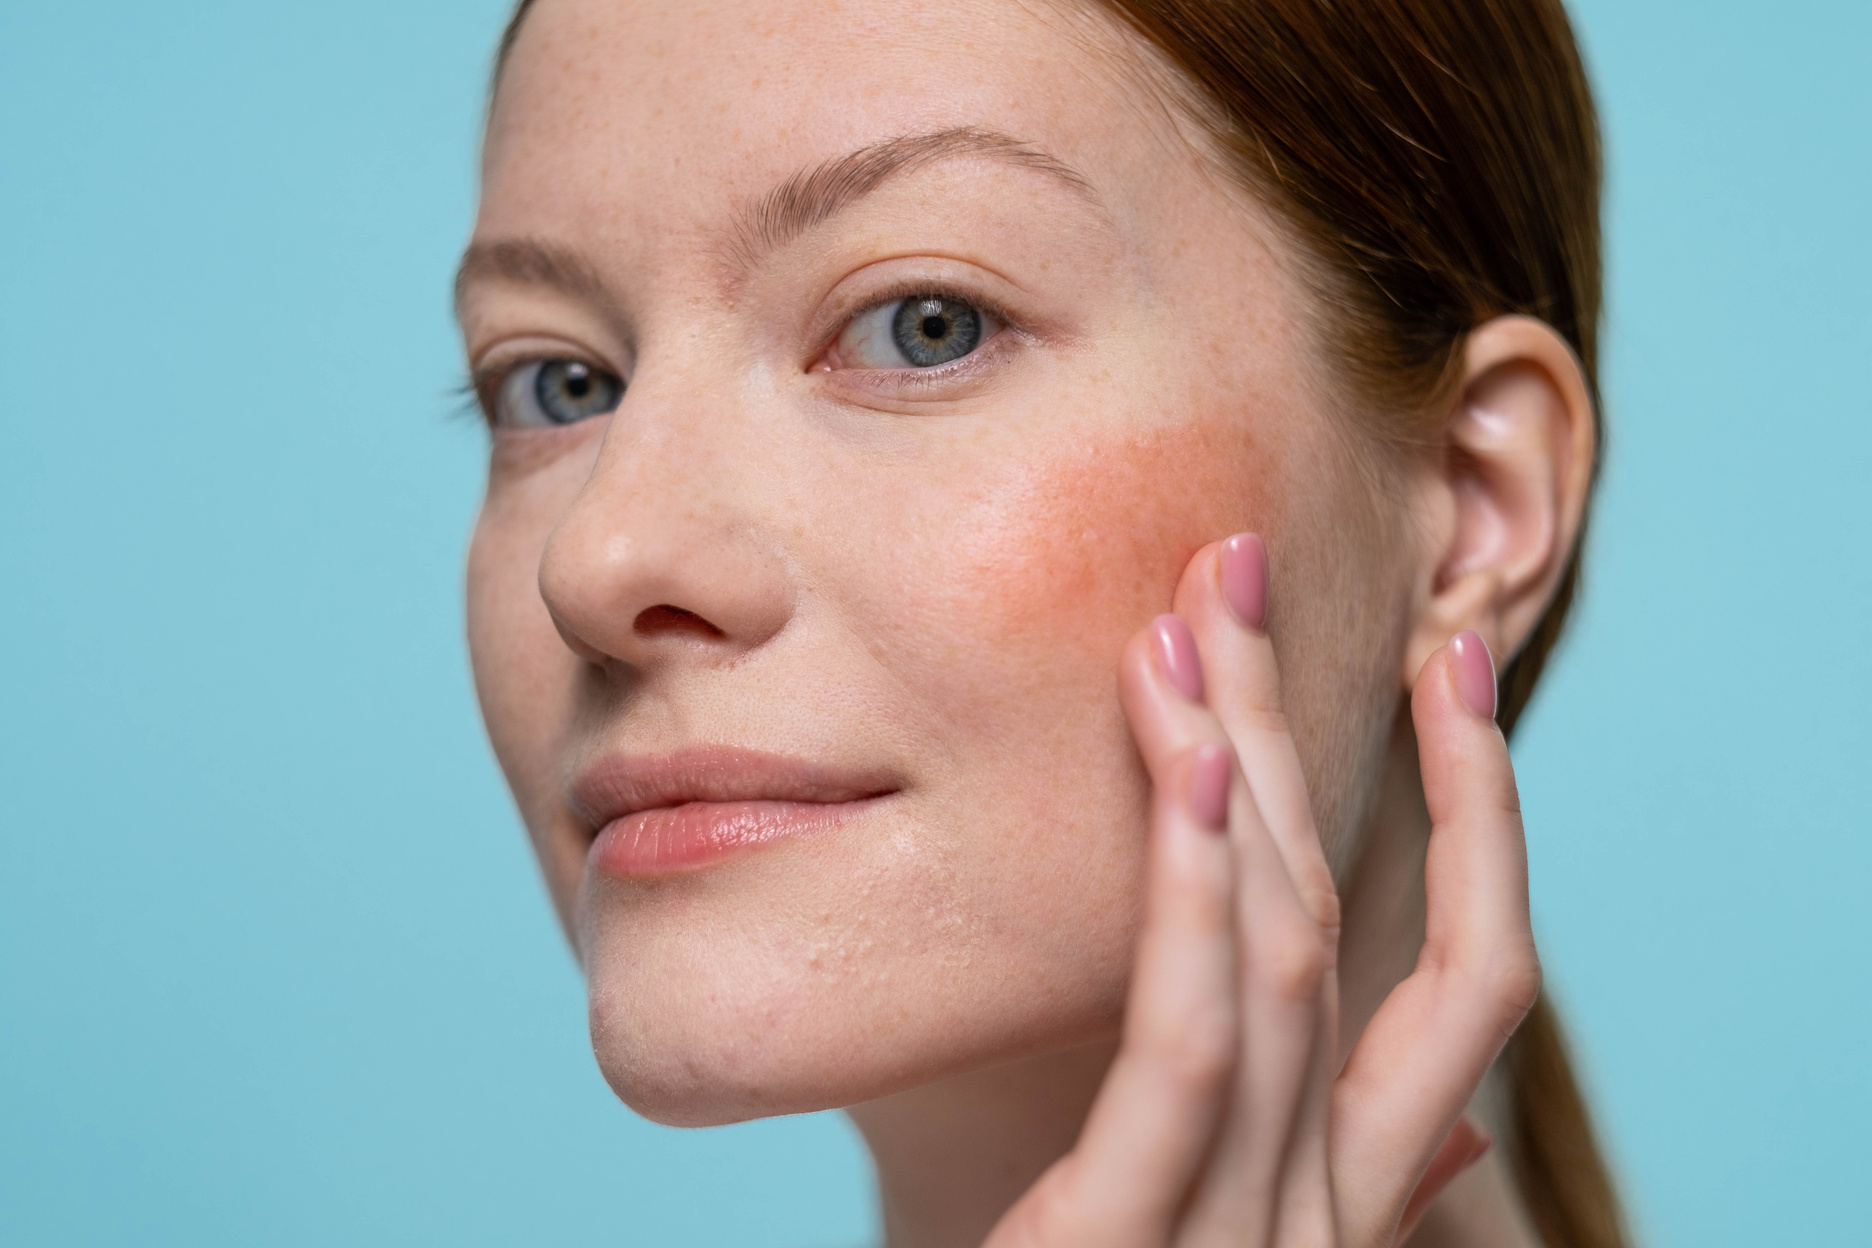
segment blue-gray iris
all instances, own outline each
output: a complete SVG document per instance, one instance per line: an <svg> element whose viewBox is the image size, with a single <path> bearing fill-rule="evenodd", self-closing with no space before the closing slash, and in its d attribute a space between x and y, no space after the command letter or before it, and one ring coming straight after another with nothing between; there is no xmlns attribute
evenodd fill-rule
<svg viewBox="0 0 1872 1248"><path fill-rule="evenodd" d="M934 367L962 357L974 349L981 337L981 317L977 310L966 304L931 296L904 299L892 321L894 341L908 362L919 368Z"/></svg>
<svg viewBox="0 0 1872 1248"><path fill-rule="evenodd" d="M555 423L568 424L610 411L616 407L621 397L622 385L618 378L578 360L546 360L539 367L535 382L535 397L542 412Z"/></svg>

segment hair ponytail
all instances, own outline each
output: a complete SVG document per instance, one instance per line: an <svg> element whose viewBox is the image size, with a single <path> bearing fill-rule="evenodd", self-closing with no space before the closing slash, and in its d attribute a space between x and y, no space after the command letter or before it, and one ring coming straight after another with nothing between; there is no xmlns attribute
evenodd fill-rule
<svg viewBox="0 0 1872 1248"><path fill-rule="evenodd" d="M1574 1076L1557 1014L1543 992L1502 1056L1509 1094L1506 1152L1529 1218L1544 1243L1552 1248L1626 1248L1629 1242L1615 1188L1597 1145L1586 1106Z"/></svg>

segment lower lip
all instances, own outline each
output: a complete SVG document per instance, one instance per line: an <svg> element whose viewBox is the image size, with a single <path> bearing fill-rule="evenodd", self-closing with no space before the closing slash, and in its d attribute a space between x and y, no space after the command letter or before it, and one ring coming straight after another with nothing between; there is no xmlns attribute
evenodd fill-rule
<svg viewBox="0 0 1872 1248"><path fill-rule="evenodd" d="M637 812L614 820L601 829L589 852L588 865L604 874L629 879L646 878L694 870L730 856L797 835L834 828L879 799L827 803L776 801L698 802Z"/></svg>

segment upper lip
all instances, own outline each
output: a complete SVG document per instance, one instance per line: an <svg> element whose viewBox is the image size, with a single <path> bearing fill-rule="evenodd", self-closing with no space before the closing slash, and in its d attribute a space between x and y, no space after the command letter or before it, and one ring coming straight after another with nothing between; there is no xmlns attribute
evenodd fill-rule
<svg viewBox="0 0 1872 1248"><path fill-rule="evenodd" d="M725 745L706 745L655 755L610 755L578 771L571 785L572 808L595 830L616 819L645 810L672 807L694 802L777 801L832 803L856 801L884 795L901 787L883 775L822 765L783 755Z"/></svg>

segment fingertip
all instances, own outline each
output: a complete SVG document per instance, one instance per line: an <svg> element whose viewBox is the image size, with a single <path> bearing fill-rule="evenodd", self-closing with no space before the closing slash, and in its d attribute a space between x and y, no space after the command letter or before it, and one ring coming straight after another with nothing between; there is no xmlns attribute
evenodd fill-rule
<svg viewBox="0 0 1872 1248"><path fill-rule="evenodd" d="M1436 736L1462 722L1495 726L1496 693L1493 661L1485 642L1478 634L1466 630L1432 653L1424 663L1411 690L1412 713L1421 738L1426 732Z"/></svg>
<svg viewBox="0 0 1872 1248"><path fill-rule="evenodd" d="M1223 599L1239 623L1250 630L1260 630L1264 625L1268 591L1267 560L1263 539L1256 533L1239 533L1221 543L1218 555L1218 570Z"/></svg>
<svg viewBox="0 0 1872 1248"><path fill-rule="evenodd" d="M1155 617L1150 626L1153 654L1160 672L1166 681L1190 702L1203 702L1204 680L1195 638L1187 622L1179 615L1168 613Z"/></svg>
<svg viewBox="0 0 1872 1248"><path fill-rule="evenodd" d="M1492 657L1486 643L1478 633L1466 630L1454 636L1448 645L1452 673L1459 698L1470 712L1480 718L1494 720L1497 702L1496 673Z"/></svg>
<svg viewBox="0 0 1872 1248"><path fill-rule="evenodd" d="M1413 689L1411 710L1425 791L1433 816L1439 821L1474 803L1485 792L1493 806L1513 805L1512 764L1505 739L1492 715L1496 708L1493 668L1486 645L1478 635L1464 632L1434 653L1426 663Z"/></svg>
<svg viewBox="0 0 1872 1248"><path fill-rule="evenodd" d="M1494 1143L1492 1137L1465 1115L1459 1118L1429 1162L1405 1208L1398 1232L1398 1240L1406 1239L1428 1207L1458 1177L1481 1159Z"/></svg>
<svg viewBox="0 0 1872 1248"><path fill-rule="evenodd" d="M1490 1149L1494 1143L1492 1135L1465 1113L1455 1124L1440 1151L1454 1159L1453 1173L1459 1173L1481 1159Z"/></svg>
<svg viewBox="0 0 1872 1248"><path fill-rule="evenodd" d="M1179 772L1189 765L1183 754L1193 743L1182 721L1193 699L1171 679L1163 653L1166 632L1175 633L1176 616L1165 616L1138 630L1126 643L1118 669L1118 697L1134 742L1154 783L1162 787L1177 805L1185 804L1187 777ZM1168 629L1158 627L1166 621L1174 622Z"/></svg>
<svg viewBox="0 0 1872 1248"><path fill-rule="evenodd" d="M1459 1168L1459 1173L1478 1162L1490 1151L1494 1144L1494 1137L1486 1130L1470 1122L1471 1132L1474 1137L1466 1158ZM1466 1117L1463 1122L1469 1122Z"/></svg>

